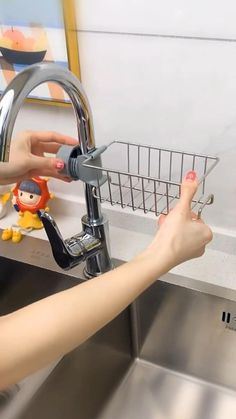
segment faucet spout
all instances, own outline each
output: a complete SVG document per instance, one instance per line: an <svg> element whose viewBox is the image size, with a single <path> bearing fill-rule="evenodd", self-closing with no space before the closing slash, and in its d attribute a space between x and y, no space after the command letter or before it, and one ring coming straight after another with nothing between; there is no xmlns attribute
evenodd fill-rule
<svg viewBox="0 0 236 419"><path fill-rule="evenodd" d="M0 103L0 161L5 162L9 161L10 146L14 125L21 106L34 88L44 83L51 82L56 83L61 86L68 95L71 101L74 111L77 123L78 137L82 154L87 154L91 149L95 148L94 133L92 115L88 99L80 82L69 70L55 64L45 63L40 63L28 67L17 75L7 87L2 96ZM97 253L94 251L92 257L88 251L86 260L90 276L96 276L111 269L111 262L109 254L108 236L105 233L108 227L105 228L106 221L102 215L99 201L94 197L93 188L90 184L85 182L85 198L87 210L86 220L84 230L92 231L93 236L99 240L103 236L103 246L97 246ZM51 244L56 236L51 234L53 229L49 228L47 216L42 218ZM81 254L79 258L73 257L73 263L69 263L70 267L81 261ZM65 249L61 242L61 248L65 257ZM57 240L63 240L58 233Z"/></svg>

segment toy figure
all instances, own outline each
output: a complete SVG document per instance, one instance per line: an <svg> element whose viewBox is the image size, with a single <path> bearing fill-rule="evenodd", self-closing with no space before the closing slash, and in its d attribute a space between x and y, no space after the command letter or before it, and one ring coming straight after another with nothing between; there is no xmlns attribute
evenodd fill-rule
<svg viewBox="0 0 236 419"><path fill-rule="evenodd" d="M2 240L6 241L12 238L12 242L16 243L20 242L22 238L22 234L26 234L30 232L34 229L40 229L44 227L39 217L39 210L49 211L47 204L50 198L54 197L49 193L47 185L48 179L44 179L37 177L31 179L22 181L16 184L13 190L13 197L12 202L14 207L19 214L19 218L16 225L12 225L11 227L4 230L2 234Z"/></svg>

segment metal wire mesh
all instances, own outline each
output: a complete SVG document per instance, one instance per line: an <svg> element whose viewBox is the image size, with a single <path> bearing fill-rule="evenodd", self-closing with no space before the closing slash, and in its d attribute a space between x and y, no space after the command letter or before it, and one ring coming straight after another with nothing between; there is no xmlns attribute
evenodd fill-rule
<svg viewBox="0 0 236 419"><path fill-rule="evenodd" d="M157 215L161 214L167 214L171 208L175 205L176 201L180 196L180 187L183 176L188 171L193 170L197 172L200 186L197 193L192 202L192 209L208 203L212 203L212 199L205 200L206 178L218 162L218 158L210 156L160 148L147 145L132 143L121 141L114 141L109 145L107 149L103 154L98 165L96 160L86 160L84 165L98 171L102 171L106 177L106 181L102 186L97 175L97 187L94 187L94 196L98 198L101 202L108 202L112 205L120 205L122 208L129 207L134 210L141 210L145 213L152 212Z"/></svg>

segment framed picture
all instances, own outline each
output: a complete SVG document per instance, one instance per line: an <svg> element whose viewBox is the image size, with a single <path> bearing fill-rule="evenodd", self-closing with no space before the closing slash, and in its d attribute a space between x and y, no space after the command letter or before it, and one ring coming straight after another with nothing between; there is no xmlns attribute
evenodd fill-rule
<svg viewBox="0 0 236 419"><path fill-rule="evenodd" d="M0 0L0 95L15 75L29 65L40 62L52 62L57 63L69 69L80 79L80 69L76 25L74 0L42 0L38 1L28 0ZM29 100L38 103L64 105L68 104L69 100L67 96L61 87L54 83L45 83L33 90Z"/></svg>

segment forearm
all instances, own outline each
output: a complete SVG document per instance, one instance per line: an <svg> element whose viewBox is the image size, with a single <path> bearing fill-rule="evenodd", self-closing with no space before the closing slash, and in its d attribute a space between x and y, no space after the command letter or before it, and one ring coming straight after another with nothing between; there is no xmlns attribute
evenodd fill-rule
<svg viewBox="0 0 236 419"><path fill-rule="evenodd" d="M198 184L193 172L189 172L181 186L181 197L179 202L167 217L159 220L159 230L147 251L132 261L111 272L91 280L71 289L55 295L24 308L0 319L0 387L4 388L65 354L79 345L116 316L141 293L160 276L178 264L190 259L203 255L206 245L212 238L212 233L209 227L191 213L191 203Z"/></svg>
<svg viewBox="0 0 236 419"><path fill-rule="evenodd" d="M0 366L0 387L3 388L18 381L25 376L44 366L67 353L83 342L116 316L156 279L170 268L161 256L156 255L154 264L151 254L143 254L132 261L100 277L85 282L73 288L37 302L1 319Z"/></svg>

